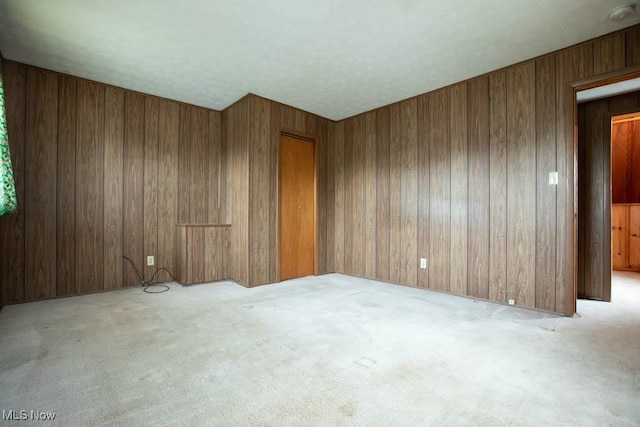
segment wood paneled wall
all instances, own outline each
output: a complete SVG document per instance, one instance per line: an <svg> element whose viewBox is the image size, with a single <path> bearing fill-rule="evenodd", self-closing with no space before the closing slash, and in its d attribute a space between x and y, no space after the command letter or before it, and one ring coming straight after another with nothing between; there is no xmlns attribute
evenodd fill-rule
<svg viewBox="0 0 640 427"><path fill-rule="evenodd" d="M114 289L138 284L135 274L122 255L132 258L149 279L156 267L146 267L146 255L154 255L157 267L175 269L176 224L192 222L221 222L225 218L224 203L217 209L218 177L225 178L224 166L226 158L221 133L221 113L141 94L4 60L3 69L9 137L18 192L20 216L0 218L0 283L3 304ZM223 199L226 184L221 185Z"/></svg>
<svg viewBox="0 0 640 427"><path fill-rule="evenodd" d="M640 120L632 120L612 124L611 135L611 141L612 145L611 154L611 166L612 180L611 184L612 192L612 203L616 204L629 203L640 203Z"/></svg>
<svg viewBox="0 0 640 427"><path fill-rule="evenodd" d="M629 94L578 104L578 171L578 184L580 188L578 234L579 255L578 266L578 297L585 298L610 300L611 266L611 205L612 201L611 160L611 116L640 111L640 91ZM615 178L616 169L614 165L613 173Z"/></svg>
<svg viewBox="0 0 640 427"><path fill-rule="evenodd" d="M143 266L144 256L155 252L158 266L174 266L175 223L230 223L229 277L249 286L278 281L278 186L279 140L282 131L303 134L317 140L317 272L338 272L503 302L513 299L517 305L571 314L575 308L572 283L574 272L574 95L573 82L640 64L639 26L344 120L334 122L251 94L220 113L8 62L4 70L10 138L22 215L0 219L0 243L3 253L0 289L5 303L136 285L135 277L120 256L125 253ZM559 186L548 186L548 172L559 171ZM419 258L427 258L427 269L419 269Z"/></svg>
<svg viewBox="0 0 640 427"><path fill-rule="evenodd" d="M184 284L189 284L210 282L229 278L228 265L229 226L220 224L215 225L203 224L180 225L177 228L176 257L176 267L174 273L175 278Z"/></svg>
<svg viewBox="0 0 640 427"><path fill-rule="evenodd" d="M571 83L593 76L640 64L639 31L636 27L451 86L328 125L327 193L333 203L328 203L327 267L332 271L503 302L513 299L517 305L568 314L574 311L573 278L573 232L574 200L573 116L574 90ZM548 185L548 173L558 171L560 185ZM427 269L419 269L419 258L427 258Z"/></svg>
<svg viewBox="0 0 640 427"><path fill-rule="evenodd" d="M306 112L253 95L248 95L223 112L224 136L228 148L229 187L228 210L231 227L231 260L234 279L243 284L253 286L279 281L279 243L278 182L280 138L282 131L314 138L316 146L317 249L316 258L319 273L327 272L326 237L326 208L328 201L326 193L326 148L328 120Z"/></svg>

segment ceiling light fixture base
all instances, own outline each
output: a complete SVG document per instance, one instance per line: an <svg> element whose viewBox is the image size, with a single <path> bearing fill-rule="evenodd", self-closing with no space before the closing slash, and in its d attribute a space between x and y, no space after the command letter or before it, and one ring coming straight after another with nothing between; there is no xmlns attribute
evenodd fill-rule
<svg viewBox="0 0 640 427"><path fill-rule="evenodd" d="M617 7L612 10L609 15L609 20L615 22L620 21L635 13L636 5L632 3L623 5Z"/></svg>

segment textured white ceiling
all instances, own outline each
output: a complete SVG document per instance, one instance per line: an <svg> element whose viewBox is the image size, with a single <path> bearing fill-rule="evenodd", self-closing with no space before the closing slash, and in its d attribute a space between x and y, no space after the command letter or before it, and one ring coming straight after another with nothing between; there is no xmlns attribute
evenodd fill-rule
<svg viewBox="0 0 640 427"><path fill-rule="evenodd" d="M608 21L608 13L616 6L630 2L623 0L476 0L461 2L446 0L225 0L3 0L0 4L0 49L6 58L138 91L221 110L249 92L333 119L341 119L540 55L640 22L639 12L618 23Z"/></svg>

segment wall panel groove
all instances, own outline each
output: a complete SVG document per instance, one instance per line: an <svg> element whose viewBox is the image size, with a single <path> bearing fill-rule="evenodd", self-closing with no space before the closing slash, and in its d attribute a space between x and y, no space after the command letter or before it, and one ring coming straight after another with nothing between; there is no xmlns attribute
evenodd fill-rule
<svg viewBox="0 0 640 427"><path fill-rule="evenodd" d="M489 299L496 301L507 302L507 190L508 186L507 165L507 73L504 71L490 75L490 100L491 104L490 117L490 250L489 280L492 285L489 290Z"/></svg>
<svg viewBox="0 0 640 427"><path fill-rule="evenodd" d="M76 124L77 110L76 106L77 96L77 80L73 78L60 76L58 80L59 91L58 104L58 123L57 170L57 209L56 213L57 219L57 270L56 295L65 295L77 293L76 270L76 247L75 242L76 212Z"/></svg>
<svg viewBox="0 0 640 427"><path fill-rule="evenodd" d="M536 232L535 228L536 194L535 107L535 64L531 62L508 70L507 77L507 171L509 185L507 191L507 215L508 219L507 232L507 299L514 299L520 306L535 307L535 270Z"/></svg>
<svg viewBox="0 0 640 427"><path fill-rule="evenodd" d="M26 80L26 130L25 153L25 195L22 208L25 216L25 284L25 300L44 299L56 296L56 217L51 213L56 212L56 188L58 96L58 80L55 74L36 69L28 68Z"/></svg>
<svg viewBox="0 0 640 427"><path fill-rule="evenodd" d="M489 298L489 234L490 230L489 207L489 166L489 118L488 77L482 77L468 82L468 125L469 149L468 153L469 169L469 218L468 277L468 295L483 298Z"/></svg>

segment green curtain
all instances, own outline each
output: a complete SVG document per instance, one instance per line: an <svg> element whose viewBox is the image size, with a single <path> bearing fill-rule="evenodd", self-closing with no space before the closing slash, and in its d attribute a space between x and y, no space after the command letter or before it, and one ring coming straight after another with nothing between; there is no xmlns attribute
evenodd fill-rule
<svg viewBox="0 0 640 427"><path fill-rule="evenodd" d="M6 120L4 97L4 92L2 78L2 66L0 61L0 215L17 214L17 202L13 172L9 147Z"/></svg>

